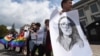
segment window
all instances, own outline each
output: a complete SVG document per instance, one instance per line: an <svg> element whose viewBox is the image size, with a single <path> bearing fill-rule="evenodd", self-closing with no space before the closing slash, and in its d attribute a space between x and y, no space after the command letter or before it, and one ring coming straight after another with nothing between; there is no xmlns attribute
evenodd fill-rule
<svg viewBox="0 0 100 56"><path fill-rule="evenodd" d="M98 8L96 4L97 3L90 5L91 12L93 13L98 12Z"/></svg>
<svg viewBox="0 0 100 56"><path fill-rule="evenodd" d="M84 16L84 12L83 9L80 9L79 11L79 15L80 17Z"/></svg>
<svg viewBox="0 0 100 56"><path fill-rule="evenodd" d="M87 24L87 17L83 17L85 18L80 18L80 22L85 28Z"/></svg>

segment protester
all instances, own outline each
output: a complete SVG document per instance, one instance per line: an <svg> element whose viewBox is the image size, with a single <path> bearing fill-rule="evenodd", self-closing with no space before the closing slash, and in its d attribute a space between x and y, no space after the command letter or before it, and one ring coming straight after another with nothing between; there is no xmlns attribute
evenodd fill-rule
<svg viewBox="0 0 100 56"><path fill-rule="evenodd" d="M35 37L36 33L36 27L35 23L32 23L29 30L30 31L29 36L30 40L29 41L29 52L31 53L33 49L34 45L34 40L36 40L36 35ZM29 54L29 53L28 52L28 54Z"/></svg>
<svg viewBox="0 0 100 56"><path fill-rule="evenodd" d="M10 32L6 35L1 39L0 38L0 43L4 45L4 48L10 50L11 48L9 45L9 44L14 38L12 33Z"/></svg>
<svg viewBox="0 0 100 56"><path fill-rule="evenodd" d="M24 38L26 39L25 42L25 46L23 48L23 54L28 56L29 52L28 54L27 43L29 36L29 29L30 25L26 24L25 26L24 24Z"/></svg>
<svg viewBox="0 0 100 56"><path fill-rule="evenodd" d="M22 38L24 38L24 29L22 28L20 32L18 37L17 38L17 39ZM20 45L22 46L17 46L21 49L17 52L19 53L22 53L23 47L25 46ZM15 46L17 47L16 43ZM19 44L18 43L18 45L19 45Z"/></svg>
<svg viewBox="0 0 100 56"><path fill-rule="evenodd" d="M77 10L72 10L72 0L62 0L61 5L62 9L61 11L55 10L57 12L53 12L51 16L50 23L50 34L52 42L53 52L54 56L92 56L92 54L91 49L87 40L86 39L85 35L84 35L80 26L78 12ZM80 51L80 55L79 53Z"/></svg>
<svg viewBox="0 0 100 56"><path fill-rule="evenodd" d="M43 45L43 37L44 39L43 29L40 28L41 24L39 23L34 24L36 25L36 29L35 34L36 39L34 40L34 44L33 48L31 52L31 56L35 56L35 53L38 48L38 53L39 55L37 56L43 56L43 50L44 52Z"/></svg>
<svg viewBox="0 0 100 56"><path fill-rule="evenodd" d="M18 36L18 32L14 31L16 32L11 33L14 35L12 35L13 37L12 41L16 39ZM15 51L16 49L16 47L12 47L12 51Z"/></svg>
<svg viewBox="0 0 100 56"><path fill-rule="evenodd" d="M44 37L45 35L44 42L45 40L44 45L46 47L44 47L46 55L47 56L51 56L52 49L51 44L50 34L49 29L50 31L49 26L49 19L46 19L45 22L45 29L44 30L45 32Z"/></svg>

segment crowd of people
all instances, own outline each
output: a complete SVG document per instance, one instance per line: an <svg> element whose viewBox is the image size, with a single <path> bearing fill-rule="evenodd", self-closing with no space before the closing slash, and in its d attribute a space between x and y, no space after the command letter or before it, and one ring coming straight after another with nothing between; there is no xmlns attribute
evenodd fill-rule
<svg viewBox="0 0 100 56"><path fill-rule="evenodd" d="M27 56L35 56L37 52L38 54L38 56L43 56L45 54L47 56L51 56L52 49L51 44L50 36L49 31L49 19L46 19L44 23L45 25L45 26L41 28L41 24L39 23L31 23L31 25L24 25L26 26L22 27L22 30L21 28L19 35L17 32L13 33L9 33L6 38L6 35L2 40L1 42L0 40L0 42L4 44L5 49L9 49L13 51L16 51L16 47L19 47L21 49L17 52L20 53L22 53Z"/></svg>

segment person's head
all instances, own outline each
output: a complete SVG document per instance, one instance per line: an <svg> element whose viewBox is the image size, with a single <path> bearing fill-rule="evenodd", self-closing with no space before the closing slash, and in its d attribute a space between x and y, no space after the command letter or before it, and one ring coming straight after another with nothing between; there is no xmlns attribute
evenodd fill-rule
<svg viewBox="0 0 100 56"><path fill-rule="evenodd" d="M30 27L32 30L36 28L36 27L35 23L31 23L31 26Z"/></svg>
<svg viewBox="0 0 100 56"><path fill-rule="evenodd" d="M45 22L45 26L49 26L49 19L46 19Z"/></svg>
<svg viewBox="0 0 100 56"><path fill-rule="evenodd" d="M72 29L71 25L73 24L69 23L71 22L67 20L67 17L62 17L59 21L58 25L59 33L60 35L64 35L69 36L72 34Z"/></svg>
<svg viewBox="0 0 100 56"><path fill-rule="evenodd" d="M36 25L36 29L39 30L41 26L41 24L39 23L34 24Z"/></svg>
<svg viewBox="0 0 100 56"><path fill-rule="evenodd" d="M31 23L31 26L34 26L35 24L36 23Z"/></svg>
<svg viewBox="0 0 100 56"><path fill-rule="evenodd" d="M70 11L72 8L72 0L62 0L61 5L62 8L64 12Z"/></svg>

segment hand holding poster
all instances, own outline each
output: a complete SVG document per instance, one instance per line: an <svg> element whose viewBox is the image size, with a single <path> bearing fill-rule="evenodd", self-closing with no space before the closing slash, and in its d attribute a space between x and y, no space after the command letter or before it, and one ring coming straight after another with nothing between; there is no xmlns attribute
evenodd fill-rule
<svg viewBox="0 0 100 56"><path fill-rule="evenodd" d="M84 34L80 26L79 21L78 11L76 10L72 10L74 11L64 12L61 14L59 12L54 15L56 16L51 16L50 25L50 32L51 40L53 51L54 56L92 56L92 52L88 42L85 35Z"/></svg>

